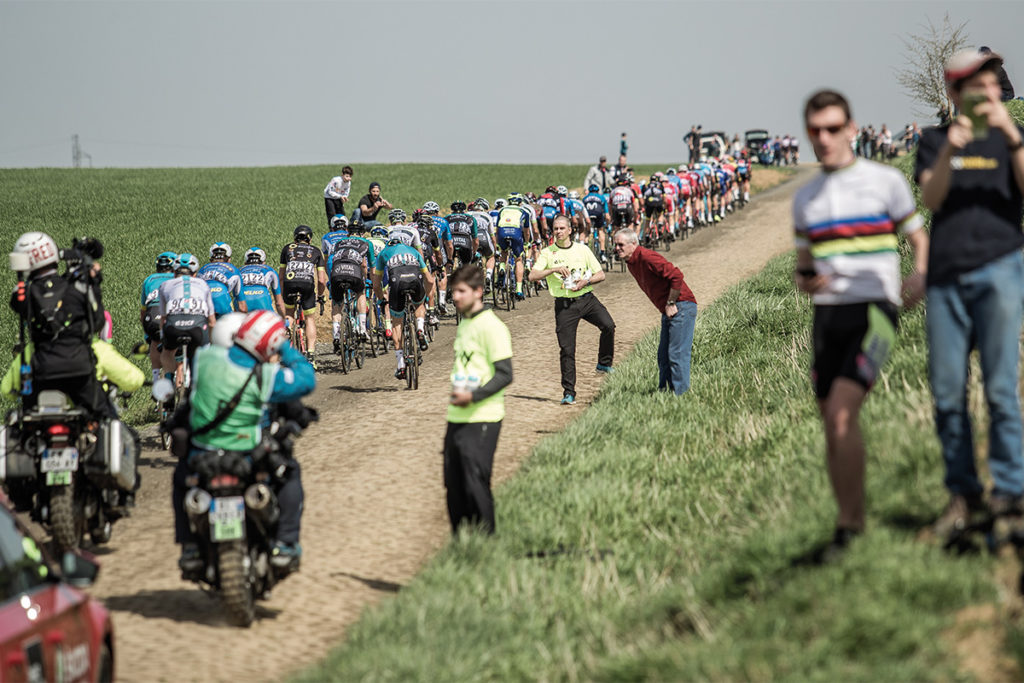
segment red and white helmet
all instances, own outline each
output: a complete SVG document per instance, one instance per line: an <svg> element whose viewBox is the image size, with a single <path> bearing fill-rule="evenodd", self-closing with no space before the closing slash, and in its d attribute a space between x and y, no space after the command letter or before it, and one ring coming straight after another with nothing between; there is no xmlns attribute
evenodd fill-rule
<svg viewBox="0 0 1024 683"><path fill-rule="evenodd" d="M27 255L28 272L56 263L59 258L59 251L55 241L48 234L41 232L29 232L21 235L16 242L12 254L22 254ZM20 257L23 262L24 257Z"/></svg>
<svg viewBox="0 0 1024 683"><path fill-rule="evenodd" d="M273 312L268 310L258 310L247 314L234 336L235 343L259 360L264 362L269 360L272 355L276 354L287 340L288 335L283 319Z"/></svg>

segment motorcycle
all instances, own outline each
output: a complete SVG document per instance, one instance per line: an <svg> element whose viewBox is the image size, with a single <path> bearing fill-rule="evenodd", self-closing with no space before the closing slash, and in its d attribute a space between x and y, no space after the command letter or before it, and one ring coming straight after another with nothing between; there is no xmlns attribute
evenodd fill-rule
<svg viewBox="0 0 1024 683"><path fill-rule="evenodd" d="M120 420L97 420L73 405L66 395L56 390L40 391L36 405L30 409L18 408L9 412L0 430L0 481L17 510L30 512L31 518L48 529L59 551L77 550L81 545L87 532L94 545L110 541L113 522L128 515L137 481L135 463L139 449L139 436ZM111 396L116 406L116 389L111 389Z"/></svg>
<svg viewBox="0 0 1024 683"><path fill-rule="evenodd" d="M255 618L255 601L269 598L274 585L300 568L297 558L282 567L272 562L272 551L281 510L277 495L277 487L284 479L296 437L312 421L319 419L314 409L299 406L289 414L279 414L265 431L261 445L249 452L225 451L202 451L194 454L191 464L193 472L186 481L188 486L183 505L200 550L201 567L182 570L182 578L198 584L204 590L219 596L232 622L241 627L249 627Z"/></svg>

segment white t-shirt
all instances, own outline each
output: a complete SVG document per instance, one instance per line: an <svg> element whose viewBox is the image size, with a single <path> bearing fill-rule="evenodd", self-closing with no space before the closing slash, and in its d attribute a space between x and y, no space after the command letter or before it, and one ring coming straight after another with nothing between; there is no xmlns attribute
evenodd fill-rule
<svg viewBox="0 0 1024 683"><path fill-rule="evenodd" d="M334 199L348 199L351 185L351 181L347 181L341 176L337 176L332 178L324 190L324 197Z"/></svg>

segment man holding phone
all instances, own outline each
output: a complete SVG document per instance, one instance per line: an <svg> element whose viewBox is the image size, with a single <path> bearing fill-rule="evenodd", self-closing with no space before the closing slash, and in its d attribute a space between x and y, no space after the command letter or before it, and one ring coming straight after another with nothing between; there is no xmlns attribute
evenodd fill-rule
<svg viewBox="0 0 1024 683"><path fill-rule="evenodd" d="M381 188L379 182L372 182L369 186L368 194L363 196L359 202L356 214L358 221L354 220L353 222L361 222L367 229L382 224L376 218L379 212L383 209L389 209L393 208L390 202L381 197Z"/></svg>
<svg viewBox="0 0 1024 683"><path fill-rule="evenodd" d="M927 286L928 307L929 377L935 401L935 421L946 467L945 484L950 493L949 504L934 526L937 536L952 541L979 515L984 515L983 486L977 474L967 398L969 357L973 348L978 348L989 415L988 464L994 482L988 510L995 515L1020 519L1024 509L1024 460L1019 393L1019 338L1024 310L1021 296L1024 289L1024 236L1021 231L1024 188L1024 132L1001 103L998 72L1003 60L996 53L965 50L954 54L945 65L945 79L949 96L960 114L947 124L924 131L918 149L915 172L923 204L933 212Z"/></svg>
<svg viewBox="0 0 1024 683"><path fill-rule="evenodd" d="M491 488L493 459L505 411L504 390L512 380L512 354L510 333L495 313L483 305L485 273L478 265L465 264L451 275L453 302L462 316L454 343L454 362L451 375L452 389L449 400L447 429L444 441L444 476L449 514L453 535L464 522L477 525L487 534L493 534L495 529L494 503Z"/></svg>

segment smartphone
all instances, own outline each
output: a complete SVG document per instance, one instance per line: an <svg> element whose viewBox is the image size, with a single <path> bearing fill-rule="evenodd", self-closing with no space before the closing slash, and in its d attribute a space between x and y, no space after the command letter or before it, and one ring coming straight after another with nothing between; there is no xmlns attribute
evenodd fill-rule
<svg viewBox="0 0 1024 683"><path fill-rule="evenodd" d="M984 91L978 90L966 90L962 93L961 102L961 112L971 120L973 135L975 139L984 139L988 137L988 127L987 118L976 113L976 106L984 102L988 99Z"/></svg>

